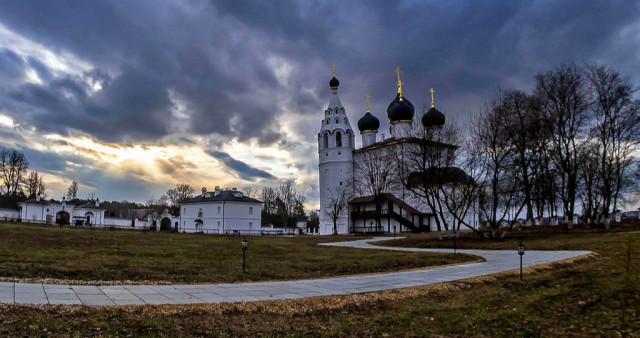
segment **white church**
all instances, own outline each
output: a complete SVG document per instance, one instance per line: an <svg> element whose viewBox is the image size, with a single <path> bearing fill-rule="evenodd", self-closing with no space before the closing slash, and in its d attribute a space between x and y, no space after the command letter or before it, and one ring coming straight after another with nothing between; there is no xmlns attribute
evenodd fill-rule
<svg viewBox="0 0 640 338"><path fill-rule="evenodd" d="M410 134L416 127L440 130L445 122L445 115L436 109L433 100L433 89L431 109L423 115L420 121L414 121L415 109L412 103L403 95L399 68L397 72L397 95L387 108L387 115L390 127L390 136L386 138L378 132L380 121L370 112L368 94L366 112L357 123L362 142L362 148L355 149L355 136L344 107L338 96L339 81L335 78L335 67L330 82L331 96L318 136L320 207L319 234L333 234L362 233L423 232L435 230L434 213L415 196L405 189L403 184L389 185L384 193L378 194L378 207L376 207L371 189L362 189L370 178L363 176L363 167L379 154L404 151L403 145L417 140ZM465 180L470 179L462 170L448 167ZM454 145L436 143L437 147L456 149ZM341 201L343 210L335 212ZM422 126L413 125L422 122Z"/></svg>

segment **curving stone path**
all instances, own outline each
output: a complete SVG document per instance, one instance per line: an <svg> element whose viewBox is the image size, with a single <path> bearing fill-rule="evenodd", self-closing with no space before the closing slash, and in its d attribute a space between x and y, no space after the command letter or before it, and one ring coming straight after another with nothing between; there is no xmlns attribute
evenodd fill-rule
<svg viewBox="0 0 640 338"><path fill-rule="evenodd" d="M171 304L212 303L246 301L277 300L319 296L351 294L424 285L457 280L518 269L519 265L519 258L516 250L458 250L458 252L480 256L486 259L486 262L466 264L410 271L356 276L290 281L230 284L164 285L123 285L95 286L0 282L0 303L40 304L126 305L137 304ZM527 251L524 257L524 267L548 263L588 254L591 251ZM364 249L381 249L399 251L452 252L452 249L429 249L386 247L374 245L370 242L392 239L391 237L381 237L374 239L327 243L321 245L350 247Z"/></svg>

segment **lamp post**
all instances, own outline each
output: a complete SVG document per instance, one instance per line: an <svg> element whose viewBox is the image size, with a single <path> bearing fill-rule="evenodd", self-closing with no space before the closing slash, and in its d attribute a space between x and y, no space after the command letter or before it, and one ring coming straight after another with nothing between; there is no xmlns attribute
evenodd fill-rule
<svg viewBox="0 0 640 338"><path fill-rule="evenodd" d="M242 241L243 259L243 273L246 273L246 253L248 245L248 242L245 237Z"/></svg>
<svg viewBox="0 0 640 338"><path fill-rule="evenodd" d="M522 282L523 278L522 266L523 262L523 256L525 252L525 245L522 242L522 240L518 246L518 253L520 256L520 279Z"/></svg>

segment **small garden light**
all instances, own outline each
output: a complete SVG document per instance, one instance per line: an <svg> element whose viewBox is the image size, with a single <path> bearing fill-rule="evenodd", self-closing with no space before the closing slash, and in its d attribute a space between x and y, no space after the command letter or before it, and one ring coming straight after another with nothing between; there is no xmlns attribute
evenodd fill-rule
<svg viewBox="0 0 640 338"><path fill-rule="evenodd" d="M525 252L525 246L521 241L519 245L518 246L518 253L520 256L520 279L522 282L523 278L522 268L523 260L523 256Z"/></svg>
<svg viewBox="0 0 640 338"><path fill-rule="evenodd" d="M246 273L246 253L248 246L248 242L245 237L242 241L243 259L243 273Z"/></svg>

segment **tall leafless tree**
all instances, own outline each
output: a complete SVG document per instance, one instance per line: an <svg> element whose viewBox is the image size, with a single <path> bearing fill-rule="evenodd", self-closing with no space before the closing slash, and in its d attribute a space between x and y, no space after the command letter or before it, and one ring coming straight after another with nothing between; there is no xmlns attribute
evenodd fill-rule
<svg viewBox="0 0 640 338"><path fill-rule="evenodd" d="M376 229L381 229L380 216L382 211L383 199L383 194L394 191L397 186L397 180L395 176L396 170L394 155L388 147L382 147L372 151L368 151L357 154L354 158L354 191L361 196L372 196L376 211L375 215Z"/></svg>
<svg viewBox="0 0 640 338"><path fill-rule="evenodd" d="M28 198L33 198L39 195L42 199L46 197L46 185L42 176L37 171L31 171L28 175L25 181L26 194Z"/></svg>
<svg viewBox="0 0 640 338"><path fill-rule="evenodd" d="M482 191L478 197L480 211L484 221L490 226L492 239L496 237L498 229L505 221L509 220L509 228L511 228L525 205L524 200L521 196L522 189L517 178L519 172L515 165L517 157L516 151L509 138L509 116L502 92L498 91L495 99L488 103L483 112L475 116L471 123L471 138L476 147L479 158L478 164L480 173L476 183L481 185Z"/></svg>
<svg viewBox="0 0 640 338"><path fill-rule="evenodd" d="M331 219L333 224L333 234L337 234L337 222L340 217L347 211L347 194L346 189L342 188L341 190L340 188L334 193L331 189L328 203L323 211L325 215Z"/></svg>
<svg viewBox="0 0 640 338"><path fill-rule="evenodd" d="M22 192L22 186L26 177L29 166L29 162L26 158L24 154L15 150L2 150L0 153L0 178L2 181L2 193L6 196L15 196Z"/></svg>
<svg viewBox="0 0 640 338"><path fill-rule="evenodd" d="M591 132L591 136L599 142L599 172L601 189L603 225L609 229L610 213L616 210L620 193L623 187L624 176L631 162L632 155L637 146L640 135L640 119L638 105L633 99L634 87L619 72L609 67L595 64L591 64L586 67L585 71L588 89L590 105L594 113L596 122Z"/></svg>
<svg viewBox="0 0 640 338"><path fill-rule="evenodd" d="M506 129L509 143L514 147L514 163L516 170L515 177L522 189L524 203L526 208L525 215L527 221L533 223L535 205L533 200L534 188L534 173L538 159L536 155L537 149L536 137L538 132L539 117L536 101L524 92L516 90L505 91L502 104L506 115Z"/></svg>
<svg viewBox="0 0 640 338"><path fill-rule="evenodd" d="M72 200L77 198L78 188L78 182L74 180L70 185L68 188L68 191L66 196L67 198L67 200Z"/></svg>
<svg viewBox="0 0 640 338"><path fill-rule="evenodd" d="M551 156L559 172L560 180L560 189L559 194L562 201L564 215L569 229L573 229L573 217L575 210L577 193L580 149L585 139L585 128L589 119L587 89L583 80L583 73L580 68L573 64L565 64L546 72L537 75L535 93L547 118L552 122L553 131L552 136Z"/></svg>
<svg viewBox="0 0 640 338"><path fill-rule="evenodd" d="M593 222L597 222L598 214L601 207L600 204L602 200L601 192L600 169L600 143L594 140L590 140L582 149L581 159L579 167L579 185L578 190L579 196L582 201L582 213L587 225Z"/></svg>
<svg viewBox="0 0 640 338"><path fill-rule="evenodd" d="M459 166L463 163L470 164L464 156L462 162L458 163L456 154L459 149L458 145L461 141L460 128L455 121L450 121L442 128L423 128L421 122L415 121L409 141L399 145L399 149L395 154L395 161L397 169L397 178L408 192L433 213L439 239L442 239L442 231L448 231L458 229L461 224L475 230L472 225L465 218L474 204L472 195L474 191L474 185L469 184L471 180ZM425 107L424 112L429 107Z"/></svg>

